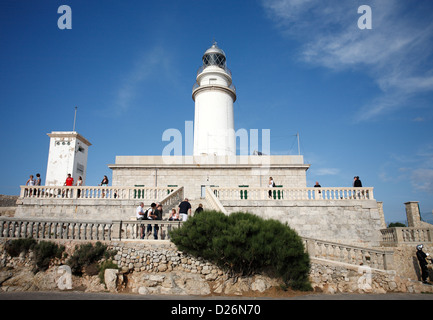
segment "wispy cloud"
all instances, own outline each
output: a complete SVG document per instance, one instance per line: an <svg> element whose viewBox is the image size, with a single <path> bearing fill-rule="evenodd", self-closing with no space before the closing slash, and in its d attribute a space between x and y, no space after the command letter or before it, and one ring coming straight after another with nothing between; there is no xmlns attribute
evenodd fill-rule
<svg viewBox="0 0 433 320"><path fill-rule="evenodd" d="M429 144L423 146L415 153L408 156L402 155L391 155L390 160L381 167L379 176L382 181L402 184L406 183L411 185L414 191L421 191L429 194L433 194L433 145Z"/></svg>
<svg viewBox="0 0 433 320"><path fill-rule="evenodd" d="M137 58L133 63L130 70L126 71L124 77L121 78L119 87L116 93L114 105L114 114L118 115L129 110L133 106L134 100L138 93L143 90L143 82L154 78L158 75L164 74L169 68L170 64L170 56L162 46L155 46L137 57Z"/></svg>
<svg viewBox="0 0 433 320"><path fill-rule="evenodd" d="M340 172L340 170L336 168L318 168L320 169L316 169L315 174L319 176L336 175L338 175Z"/></svg>
<svg viewBox="0 0 433 320"><path fill-rule="evenodd" d="M270 17L286 36L299 40L302 45L298 55L302 61L334 70L357 70L365 73L372 77L381 91L381 95L374 97L366 106L360 106L359 113L355 115L357 120L369 120L410 104L408 100L416 94L426 92L433 92L433 66L432 62L433 44L433 26L428 9L432 10L432 5L427 1L375 0L366 1L316 0L263 0L262 3ZM357 10L361 4L371 5L373 16L373 30L360 30L356 24L360 15Z"/></svg>

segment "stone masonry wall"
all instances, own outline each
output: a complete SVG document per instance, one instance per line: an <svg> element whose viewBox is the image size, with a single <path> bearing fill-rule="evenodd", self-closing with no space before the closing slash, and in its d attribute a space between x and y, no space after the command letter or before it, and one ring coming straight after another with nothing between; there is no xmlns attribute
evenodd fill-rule
<svg viewBox="0 0 433 320"><path fill-rule="evenodd" d="M367 245L371 247L379 246L381 239L381 235L380 231L383 227L382 220L383 212L380 211L375 200L365 200L361 201L347 200L323 200L307 201L297 200L271 201L267 202L265 207L261 205L260 201L247 200L241 201L228 201L221 201L224 206L229 213L240 211L253 213L265 219L274 219L286 223L297 232L300 236L346 244L361 245Z"/></svg>
<svg viewBox="0 0 433 320"><path fill-rule="evenodd" d="M39 272L35 275L32 271L32 254L11 259L5 252L4 248L5 240L0 240L0 291L22 291L63 290L67 289L82 290L88 292L125 292L149 295L239 295L246 296L264 294L268 291L280 287L281 281L263 275L234 279L211 263L193 257L177 250L171 242L115 242L108 244L111 249L118 250L114 260L119 266L119 270L107 269L105 275L106 286L100 283L98 276L86 276L81 277L71 276L71 281L65 281L67 275L65 261L61 260L56 261L46 272ZM410 279L400 274L396 271L386 271L311 258L310 280L315 292L322 292L330 294L339 293L371 293L404 292L414 293L427 292L433 292L433 286L424 285L415 279ZM76 245L84 242L68 242L62 241L70 254Z"/></svg>

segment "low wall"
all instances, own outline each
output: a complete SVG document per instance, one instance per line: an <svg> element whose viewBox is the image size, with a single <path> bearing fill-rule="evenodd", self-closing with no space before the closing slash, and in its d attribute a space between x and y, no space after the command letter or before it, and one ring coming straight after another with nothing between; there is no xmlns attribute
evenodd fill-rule
<svg viewBox="0 0 433 320"><path fill-rule="evenodd" d="M381 236L380 230L383 228L381 213L375 200L364 200L360 201L356 200L292 200L284 200L266 201L266 206L263 206L263 201L255 200L221 200L221 202L229 213L240 211L253 213L266 219L274 219L284 223L287 222L289 226L298 232L300 236L342 243L350 244L374 246L380 246Z"/></svg>
<svg viewBox="0 0 433 320"><path fill-rule="evenodd" d="M108 165L112 172L112 186L122 186L145 185L146 187L176 185L185 186L185 196L191 199L198 199L203 196L203 186L218 186L237 187L241 185L248 185L252 187L267 187L270 175L277 184L287 187L306 187L306 172L310 165L304 164L303 156L166 156L116 156L116 163Z"/></svg>
<svg viewBox="0 0 433 320"><path fill-rule="evenodd" d="M149 207L151 203L157 200L142 200L138 199L134 200L110 199L111 200L99 199L70 199L58 198L51 199L23 198L22 203L17 208L15 212L15 217L20 218L67 219L96 220L128 220L135 219L136 215L135 210L141 201L145 202L145 208Z"/></svg>
<svg viewBox="0 0 433 320"><path fill-rule="evenodd" d="M93 276L85 275L81 277L72 276L65 265L65 260L58 260L45 272L33 273L32 253L15 258L8 257L4 249L5 240L0 240L0 291L39 291L72 289L90 292L125 292L149 295L224 295L259 296L276 290L283 294L280 289L281 281L262 275L234 279L214 265L201 259L197 259L179 250L171 242L106 242L109 248L118 251L115 260L120 270L106 269L106 285L101 284L97 275ZM372 293L405 292L414 293L433 292L433 286L423 285L418 281L404 277L394 271L387 271L361 266L357 266L315 258L311 258L310 280L315 292L334 293ZM65 246L68 254L72 253L76 245L84 242L68 241L55 241Z"/></svg>
<svg viewBox="0 0 433 320"><path fill-rule="evenodd" d="M97 221L106 220L136 220L136 209L141 202L143 202L146 210L153 202L159 202L163 207L164 214L168 214L171 208L176 207L184 197L183 187L165 187L161 188L129 187L120 188L106 187L31 187L21 186L21 195L17 202L19 203L15 213L15 217L20 218L30 218L78 220L93 220Z"/></svg>

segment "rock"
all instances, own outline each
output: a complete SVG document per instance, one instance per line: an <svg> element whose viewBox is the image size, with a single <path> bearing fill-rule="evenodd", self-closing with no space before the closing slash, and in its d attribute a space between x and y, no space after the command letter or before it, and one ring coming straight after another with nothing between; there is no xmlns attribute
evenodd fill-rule
<svg viewBox="0 0 433 320"><path fill-rule="evenodd" d="M72 273L71 268L67 265L62 265L57 268L57 273L55 274L60 275L56 281L57 287L61 290L71 290L72 288Z"/></svg>
<svg viewBox="0 0 433 320"><path fill-rule="evenodd" d="M257 278L251 285L251 289L255 291L263 292L268 289L268 287L264 279L260 278Z"/></svg>
<svg viewBox="0 0 433 320"><path fill-rule="evenodd" d="M13 273L10 271L3 271L1 272L0 273L0 285L2 285L2 283L9 279L13 276Z"/></svg>
<svg viewBox="0 0 433 320"><path fill-rule="evenodd" d="M117 276L119 272L117 269L106 269L104 273L104 276L105 284L107 288L110 292L117 292Z"/></svg>

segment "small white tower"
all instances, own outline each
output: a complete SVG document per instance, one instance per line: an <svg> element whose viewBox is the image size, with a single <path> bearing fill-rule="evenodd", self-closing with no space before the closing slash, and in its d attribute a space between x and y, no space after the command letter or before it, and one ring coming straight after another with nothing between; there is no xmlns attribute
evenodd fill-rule
<svg viewBox="0 0 433 320"><path fill-rule="evenodd" d="M85 184L88 153L88 149L91 143L75 131L71 131L67 132L52 132L47 134L50 138L50 144L45 186L60 186L64 185L68 173L71 174L74 180L74 185L80 175L83 180L83 184Z"/></svg>
<svg viewBox="0 0 433 320"><path fill-rule="evenodd" d="M200 68L197 73L196 83L193 88L192 97L195 102L194 137L194 156L205 155L215 155L219 156L232 155L236 155L236 138L234 128L234 124L233 105L236 100L236 90L232 83L231 71L226 67L226 57L224 51L219 48L215 42L203 55L203 64Z"/></svg>

